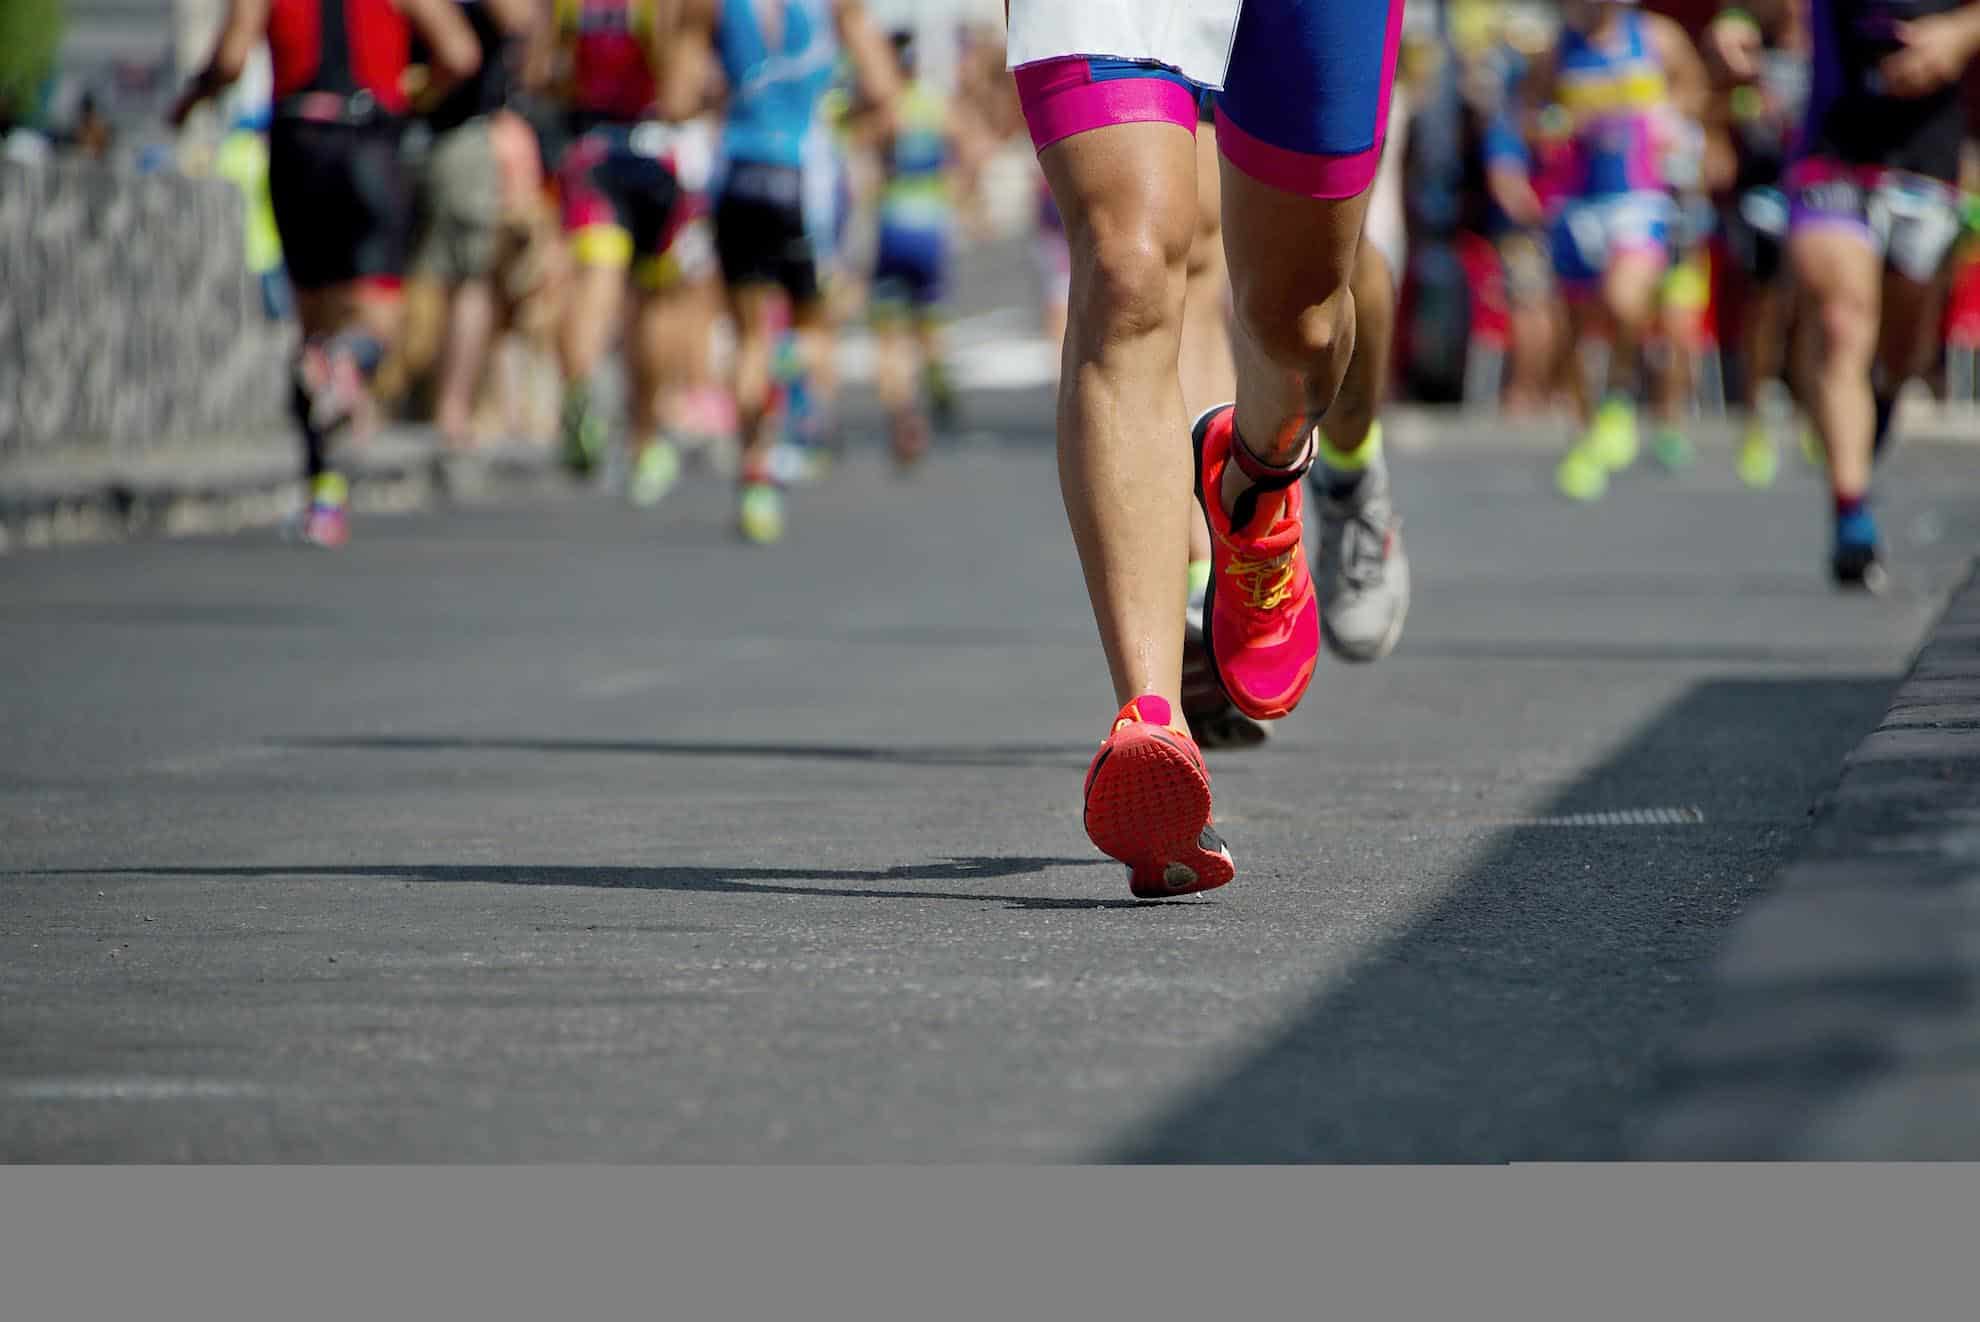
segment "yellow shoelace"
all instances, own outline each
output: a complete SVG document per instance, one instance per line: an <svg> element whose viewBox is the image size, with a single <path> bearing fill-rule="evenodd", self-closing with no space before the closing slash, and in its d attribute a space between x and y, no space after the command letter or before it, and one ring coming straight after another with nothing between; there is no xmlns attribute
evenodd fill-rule
<svg viewBox="0 0 1980 1322"><path fill-rule="evenodd" d="M1247 605L1254 610L1267 611L1281 605L1291 594L1296 571L1295 556L1298 546L1266 559L1254 559L1235 555L1223 571L1243 585Z"/></svg>

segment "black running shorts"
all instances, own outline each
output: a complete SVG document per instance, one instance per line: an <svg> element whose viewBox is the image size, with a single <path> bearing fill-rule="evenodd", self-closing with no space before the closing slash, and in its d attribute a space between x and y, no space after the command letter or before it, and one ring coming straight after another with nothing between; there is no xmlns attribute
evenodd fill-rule
<svg viewBox="0 0 1980 1322"><path fill-rule="evenodd" d="M276 117L269 133L271 199L289 278L299 290L312 290L364 278L397 278L405 272L413 225L413 194L399 155L399 125L391 122L361 125Z"/></svg>
<svg viewBox="0 0 1980 1322"><path fill-rule="evenodd" d="M820 287L816 248L805 222L801 171L787 167L740 163L733 165L722 182L714 210L717 253L725 281L732 289L756 283L780 286L798 306L816 302Z"/></svg>

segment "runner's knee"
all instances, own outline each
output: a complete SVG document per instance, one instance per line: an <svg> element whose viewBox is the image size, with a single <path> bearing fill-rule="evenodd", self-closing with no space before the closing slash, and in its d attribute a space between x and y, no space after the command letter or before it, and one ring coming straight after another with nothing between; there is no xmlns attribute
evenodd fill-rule
<svg viewBox="0 0 1980 1322"><path fill-rule="evenodd" d="M1108 339L1133 339L1179 328L1192 229L1157 215L1121 223L1096 222L1092 227L1092 241L1084 250L1085 279L1076 281L1075 296L1090 330Z"/></svg>
<svg viewBox="0 0 1980 1322"><path fill-rule="evenodd" d="M1845 294L1830 295L1821 302L1816 315L1823 361L1832 367L1867 368L1876 350L1878 319L1875 310L1868 301Z"/></svg>

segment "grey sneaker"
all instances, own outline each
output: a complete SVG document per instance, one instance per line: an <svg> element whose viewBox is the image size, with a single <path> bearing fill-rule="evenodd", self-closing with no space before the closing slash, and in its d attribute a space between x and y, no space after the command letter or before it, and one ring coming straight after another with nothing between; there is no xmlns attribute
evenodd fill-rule
<svg viewBox="0 0 1980 1322"><path fill-rule="evenodd" d="M1401 636L1410 600L1410 572L1398 520L1391 503L1385 466L1373 465L1352 495L1338 502L1327 494L1317 469L1313 482L1318 524L1314 571L1324 642L1343 661L1362 663L1376 661L1392 651Z"/></svg>

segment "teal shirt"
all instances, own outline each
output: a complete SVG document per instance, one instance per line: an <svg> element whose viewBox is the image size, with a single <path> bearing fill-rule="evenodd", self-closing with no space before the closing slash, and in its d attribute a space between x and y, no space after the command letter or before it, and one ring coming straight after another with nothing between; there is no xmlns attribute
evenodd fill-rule
<svg viewBox="0 0 1980 1322"><path fill-rule="evenodd" d="M716 51L730 90L722 153L729 162L802 168L805 143L836 72L839 49L829 0L723 0L716 35ZM759 6L782 4L782 28L773 47L759 18Z"/></svg>

